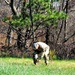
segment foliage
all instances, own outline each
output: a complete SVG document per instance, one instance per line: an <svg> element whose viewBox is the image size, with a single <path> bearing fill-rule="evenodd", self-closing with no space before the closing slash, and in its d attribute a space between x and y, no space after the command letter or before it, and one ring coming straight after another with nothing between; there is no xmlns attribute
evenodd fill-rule
<svg viewBox="0 0 75 75"><path fill-rule="evenodd" d="M39 1L33 0L33 2L31 2L32 7L32 11L33 15L32 13L33 19L34 23L35 22L39 21L40 22L44 20L47 20L42 24L47 25L51 25L55 26L55 24L57 24L59 19L63 19L67 18L67 14L62 11L60 12L53 9L50 9L50 4L49 0L37 0Z"/></svg>
<svg viewBox="0 0 75 75"><path fill-rule="evenodd" d="M11 22L12 25L14 25L18 27L19 26L23 27L24 26L28 26L28 23L30 23L30 20L28 18L22 19L24 18L20 15L19 17L13 17L13 20Z"/></svg>
<svg viewBox="0 0 75 75"><path fill-rule="evenodd" d="M44 25L51 25L56 26L58 22L59 19L65 19L67 16L68 15L61 11L62 12L60 12L53 9L50 9L50 1L48 0L39 0L35 1L37 0L32 0L30 4L26 3L25 8L28 10L29 10L30 6L32 10L31 13L32 13L33 21L34 23L38 21L39 22L44 21L42 20L46 20L44 23ZM11 25L13 25L17 27L20 26L21 27L26 26L30 26L31 25L30 22L31 24L30 17L31 16L26 16L24 20L22 14L18 15L20 16L13 16L12 20L11 21ZM28 15L30 14L28 13L29 11L27 11ZM25 9L24 11L26 11Z"/></svg>
<svg viewBox="0 0 75 75"><path fill-rule="evenodd" d="M30 25L27 23L30 23L30 20L27 18L23 19L22 15L18 15L20 16L13 16L11 21L7 18L9 17L5 17L4 20L6 22L10 22L11 24L12 25L16 27L22 27Z"/></svg>
<svg viewBox="0 0 75 75"><path fill-rule="evenodd" d="M55 48L54 50L50 50L50 53L49 53L51 61L53 59L57 59Z"/></svg>

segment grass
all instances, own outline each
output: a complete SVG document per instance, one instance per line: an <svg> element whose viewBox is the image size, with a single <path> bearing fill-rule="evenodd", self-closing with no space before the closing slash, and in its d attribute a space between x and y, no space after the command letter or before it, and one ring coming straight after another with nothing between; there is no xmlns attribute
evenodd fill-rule
<svg viewBox="0 0 75 75"><path fill-rule="evenodd" d="M33 64L33 60L28 58L0 58L0 75L75 75L75 60L56 60L50 61L48 65L46 66L43 60L42 60L36 65Z"/></svg>

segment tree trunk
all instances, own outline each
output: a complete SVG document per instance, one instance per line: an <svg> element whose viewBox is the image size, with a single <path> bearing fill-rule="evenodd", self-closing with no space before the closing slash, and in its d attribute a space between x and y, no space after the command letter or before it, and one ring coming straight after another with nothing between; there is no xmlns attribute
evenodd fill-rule
<svg viewBox="0 0 75 75"><path fill-rule="evenodd" d="M35 41L34 36L34 29L33 20L32 11L31 4L31 0L29 0L29 4L30 8L29 7L30 13L30 18L31 22L32 32L33 41L31 42L34 42Z"/></svg>
<svg viewBox="0 0 75 75"><path fill-rule="evenodd" d="M7 36L7 44L9 48L11 43L12 42L11 39L11 28L10 24L8 29Z"/></svg>
<svg viewBox="0 0 75 75"><path fill-rule="evenodd" d="M22 29L20 27L18 30L19 33L17 35L17 45L18 49L21 49L23 47L23 43L21 42L23 42L22 37L22 31L21 33Z"/></svg>
<svg viewBox="0 0 75 75"><path fill-rule="evenodd" d="M46 42L48 45L49 41L49 26L46 26L46 37L45 35L46 39Z"/></svg>
<svg viewBox="0 0 75 75"><path fill-rule="evenodd" d="M70 0L66 0L66 4L64 9L63 10L67 15L68 12L68 1ZM62 41L65 41L66 37L66 18L64 21L64 40Z"/></svg>

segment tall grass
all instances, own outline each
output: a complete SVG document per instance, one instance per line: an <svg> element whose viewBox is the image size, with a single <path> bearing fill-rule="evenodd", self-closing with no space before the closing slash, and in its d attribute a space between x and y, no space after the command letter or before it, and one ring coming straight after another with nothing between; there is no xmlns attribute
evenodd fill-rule
<svg viewBox="0 0 75 75"><path fill-rule="evenodd" d="M34 65L32 59L26 58L0 58L0 75L75 75L75 61L73 60L60 60L62 61L58 60L49 61L49 65L48 63L47 67L42 59L37 65Z"/></svg>

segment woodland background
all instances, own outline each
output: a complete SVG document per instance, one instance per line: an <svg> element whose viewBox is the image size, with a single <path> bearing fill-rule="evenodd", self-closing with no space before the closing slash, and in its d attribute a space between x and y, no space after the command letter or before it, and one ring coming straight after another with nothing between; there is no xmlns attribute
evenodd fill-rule
<svg viewBox="0 0 75 75"><path fill-rule="evenodd" d="M0 0L0 56L3 57L7 56L16 57L32 57L33 50L32 49L32 43L35 41L42 41L46 43L50 46L50 57L54 59L75 59L75 26L75 0L55 0L50 0L51 1L49 5L49 0L38 0L39 1L33 0ZM52 6L52 5L54 1L58 1L60 2L60 6L56 8ZM66 17L66 14L68 15L67 19ZM49 12L51 14L46 14ZM61 13L59 12L64 11ZM50 6L49 8L47 7Z"/></svg>

